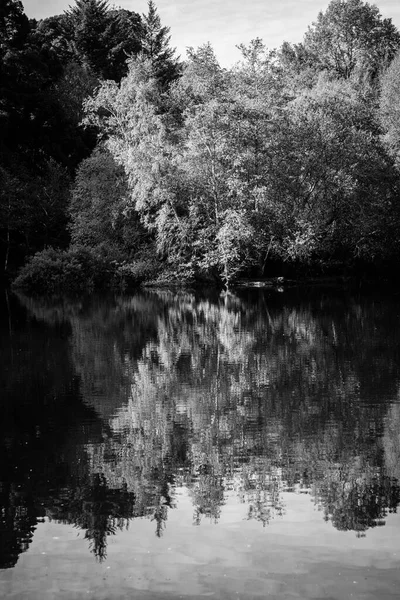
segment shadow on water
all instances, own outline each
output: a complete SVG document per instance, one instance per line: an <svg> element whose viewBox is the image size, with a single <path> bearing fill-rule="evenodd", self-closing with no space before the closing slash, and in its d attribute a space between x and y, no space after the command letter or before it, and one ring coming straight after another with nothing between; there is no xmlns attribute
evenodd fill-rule
<svg viewBox="0 0 400 600"><path fill-rule="evenodd" d="M153 520L156 536L163 535L170 510L177 510L177 490L184 489L193 504L193 524L199 526L205 519L217 523L229 498L246 506L247 517L265 526L274 518L285 518L285 499L289 493L306 494L333 527L363 536L371 528L384 525L388 512L396 512L400 499L399 315L395 302L368 297L352 297L342 292L293 292L245 292L227 297L159 292L72 301L37 300L14 296L2 298L0 351L1 369L0 568L14 567L20 553L28 549L38 521L48 519L71 524L84 531L91 550L100 561L106 557L107 537L126 527L131 519L145 517Z"/></svg>

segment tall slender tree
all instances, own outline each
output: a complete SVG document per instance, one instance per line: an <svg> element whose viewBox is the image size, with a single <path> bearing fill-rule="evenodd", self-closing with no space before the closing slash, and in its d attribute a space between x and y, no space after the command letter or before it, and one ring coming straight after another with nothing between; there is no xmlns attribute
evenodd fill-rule
<svg viewBox="0 0 400 600"><path fill-rule="evenodd" d="M107 18L108 4L106 0L76 0L76 4L67 11L70 31L76 51L76 53L83 65L89 68L98 75L101 75L107 58L107 47L105 43L104 35L108 22Z"/></svg>
<svg viewBox="0 0 400 600"><path fill-rule="evenodd" d="M160 17L159 17L155 3L151 0L148 1L148 13L142 15L142 31L141 40L142 52L152 63L156 76L163 84L167 84L171 81L177 78L179 71L179 66L175 56L175 49L170 47L170 28L166 26L162 26Z"/></svg>
<svg viewBox="0 0 400 600"><path fill-rule="evenodd" d="M2 0L0 7L0 47L1 57L3 57L6 50L10 48L18 48L24 43L29 32L29 22L24 12L23 6L21 0Z"/></svg>

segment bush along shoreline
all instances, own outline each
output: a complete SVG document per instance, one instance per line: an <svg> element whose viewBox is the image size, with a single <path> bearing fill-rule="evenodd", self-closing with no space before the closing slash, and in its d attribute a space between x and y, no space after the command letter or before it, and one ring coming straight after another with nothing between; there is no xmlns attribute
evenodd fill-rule
<svg viewBox="0 0 400 600"><path fill-rule="evenodd" d="M78 247L65 250L58 250L49 248L35 254L22 269L12 284L13 289L35 294L80 293L111 289L123 289L136 287L147 279L156 277L159 271L159 266L154 259L143 257L131 263L119 260L85 247Z"/></svg>
<svg viewBox="0 0 400 600"><path fill-rule="evenodd" d="M321 268L321 265L300 265L277 263L270 264L269 276L255 271L241 272L228 286L216 272L212 275L205 273L198 276L190 276L186 271L180 272L161 262L153 252L148 251L128 261L100 250L95 251L84 247L76 247L66 250L49 248L35 254L23 267L11 286L13 290L34 295L74 295L113 290L124 291L132 291L140 287L157 288L211 288L229 291L229 289L273 289L281 291L289 287L308 286L327 286L355 288L372 288L376 286L399 289L400 283L394 275L395 265L388 264L374 265L368 264L338 265Z"/></svg>

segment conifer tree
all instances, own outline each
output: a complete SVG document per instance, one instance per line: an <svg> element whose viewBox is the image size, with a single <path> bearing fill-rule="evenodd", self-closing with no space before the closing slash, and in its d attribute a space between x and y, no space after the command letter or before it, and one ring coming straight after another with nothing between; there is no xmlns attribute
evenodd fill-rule
<svg viewBox="0 0 400 600"><path fill-rule="evenodd" d="M142 31L141 40L142 52L146 58L150 59L154 69L156 76L162 84L167 84L176 78L179 73L179 67L174 55L176 50L169 46L170 40L170 28L166 26L162 26L156 7L153 1L149 0L148 5L148 13L142 15Z"/></svg>
<svg viewBox="0 0 400 600"><path fill-rule="evenodd" d="M75 6L69 8L67 14L76 53L80 58L82 65L90 69L95 73L100 76L107 59L107 45L104 38L104 33L107 27L107 17L108 5L106 0L76 0Z"/></svg>
<svg viewBox="0 0 400 600"><path fill-rule="evenodd" d="M6 50L10 48L16 48L23 44L29 32L29 24L28 19L24 13L23 4L18 0L2 0L0 7L0 56L3 57Z"/></svg>

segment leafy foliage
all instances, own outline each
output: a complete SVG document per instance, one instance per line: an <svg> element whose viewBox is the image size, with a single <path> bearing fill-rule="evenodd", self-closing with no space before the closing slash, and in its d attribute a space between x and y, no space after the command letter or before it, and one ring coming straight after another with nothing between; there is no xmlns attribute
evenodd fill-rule
<svg viewBox="0 0 400 600"><path fill-rule="evenodd" d="M31 293L50 294L67 292L74 293L85 291L89 292L96 288L105 288L110 285L113 275L108 258L83 247L76 247L67 251L49 248L35 254L22 269L13 284L16 289L24 290Z"/></svg>
<svg viewBox="0 0 400 600"><path fill-rule="evenodd" d="M321 69L326 69L339 77L348 78L358 69L365 71L373 76L377 74L379 70L391 61L400 45L400 36L390 19L383 19L376 6L365 3L360 0L332 0L325 13L319 13L317 21L310 26L304 38L304 47L313 62Z"/></svg>
<svg viewBox="0 0 400 600"><path fill-rule="evenodd" d="M385 139L390 150L397 159L398 164L400 149L400 50L389 67L382 77L381 82L381 89L379 113L381 121L385 131Z"/></svg>
<svg viewBox="0 0 400 600"><path fill-rule="evenodd" d="M91 156L81 163L77 173L70 203L69 212L71 219L70 231L72 244L83 245L94 249L101 246L122 253L126 259L140 244L141 238L146 236L134 210L127 211L127 196L128 192L125 172L114 161L111 155L105 149L97 148Z"/></svg>

